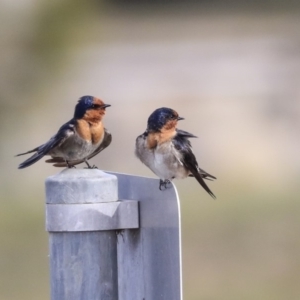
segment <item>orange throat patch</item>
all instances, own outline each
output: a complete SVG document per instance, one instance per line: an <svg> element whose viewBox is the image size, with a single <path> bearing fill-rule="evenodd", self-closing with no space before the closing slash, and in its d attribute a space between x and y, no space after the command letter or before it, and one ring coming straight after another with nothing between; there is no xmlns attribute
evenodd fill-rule
<svg viewBox="0 0 300 300"><path fill-rule="evenodd" d="M100 142L103 138L104 134L104 128L103 123L99 121L97 122L87 122L86 120L82 119L81 120L77 120L76 129L77 132L80 137L85 140L88 141L92 142L92 144L96 144Z"/></svg>
<svg viewBox="0 0 300 300"><path fill-rule="evenodd" d="M148 148L152 149L163 143L170 141L176 135L176 131L173 127L172 129L164 129L160 131L162 132L153 132L148 134L147 141Z"/></svg>

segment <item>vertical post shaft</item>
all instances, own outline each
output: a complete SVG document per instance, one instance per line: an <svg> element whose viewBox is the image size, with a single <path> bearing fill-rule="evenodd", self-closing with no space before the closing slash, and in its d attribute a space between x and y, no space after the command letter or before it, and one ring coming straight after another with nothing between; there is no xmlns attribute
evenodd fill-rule
<svg viewBox="0 0 300 300"><path fill-rule="evenodd" d="M69 231L49 231L51 298L53 300L85 300L89 299L98 300L118 300L117 250L117 240L115 230L110 230L98 231L91 229L87 231L77 231L76 228L82 228L77 221L72 219L69 223L74 224L74 228ZM82 169L84 170L68 169L56 175L48 178L46 181L46 206L58 205L58 211L61 206L71 208L76 206L76 215L71 217L75 219L78 212L78 205L83 206L83 212L79 218L80 222L85 219L101 218L101 213L95 210L91 204L110 202L118 200L117 180L115 176L107 174L99 170ZM61 223L62 216L58 214ZM54 221L55 217L48 220ZM46 225L51 228L51 223Z"/></svg>

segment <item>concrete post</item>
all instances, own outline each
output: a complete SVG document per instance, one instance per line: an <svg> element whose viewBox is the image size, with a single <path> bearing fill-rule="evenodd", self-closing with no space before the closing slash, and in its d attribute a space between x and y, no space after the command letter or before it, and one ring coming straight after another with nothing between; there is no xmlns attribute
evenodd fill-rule
<svg viewBox="0 0 300 300"><path fill-rule="evenodd" d="M117 242L116 229L133 228L138 228L138 201L118 201L118 182L116 176L108 174L96 169L65 169L59 174L49 177L46 181L46 227L49 232L50 264L51 300L118 300Z"/></svg>

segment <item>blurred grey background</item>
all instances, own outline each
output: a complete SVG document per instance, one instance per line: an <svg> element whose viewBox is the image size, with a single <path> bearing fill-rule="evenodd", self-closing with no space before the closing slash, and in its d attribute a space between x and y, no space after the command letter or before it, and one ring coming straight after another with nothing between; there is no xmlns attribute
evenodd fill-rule
<svg viewBox="0 0 300 300"><path fill-rule="evenodd" d="M49 299L48 256L48 238L44 228L44 182L46 177L61 171L41 161L25 170L17 170L17 166L26 157L14 158L15 154L29 150L48 140L62 124L72 117L75 104L80 96L88 94L99 97L111 105L105 118L105 125L113 133L113 141L110 147L91 161L101 169L153 177L152 173L135 158L133 153L135 137L145 131L147 117L156 108L166 106L177 110L186 120L179 123L179 127L198 136L192 143L200 166L217 177L217 181L207 183L218 198L213 201L193 178L175 182L181 199L183 241L183 270L184 300L299 299L300 291L300 198L300 159L299 155L300 103L300 22L298 1L265 1L261 2L237 1L73 1L1 0L0 5L0 111L1 149L0 224L0 300L32 300Z"/></svg>

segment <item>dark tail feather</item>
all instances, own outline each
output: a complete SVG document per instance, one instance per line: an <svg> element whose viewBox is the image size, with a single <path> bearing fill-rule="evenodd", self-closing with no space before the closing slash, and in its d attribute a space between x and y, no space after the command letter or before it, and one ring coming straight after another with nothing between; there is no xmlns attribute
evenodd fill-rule
<svg viewBox="0 0 300 300"><path fill-rule="evenodd" d="M15 155L15 157L20 156L31 153L36 152L38 149L38 147L34 149L26 152L24 153L22 153Z"/></svg>
<svg viewBox="0 0 300 300"><path fill-rule="evenodd" d="M33 164L42 158L45 155L42 153L38 153L38 152L36 153L32 156L19 165L18 169L22 169L27 167ZM27 152L27 153L31 153L33 151L31 151ZM23 155L23 154L20 154L17 156L22 155ZM24 153L25 155L26 153Z"/></svg>
<svg viewBox="0 0 300 300"><path fill-rule="evenodd" d="M212 198L216 199L216 197L206 184L203 179L202 176L202 174L200 173L196 173L198 174L194 174L195 177L199 184L205 189L207 193L211 195Z"/></svg>
<svg viewBox="0 0 300 300"><path fill-rule="evenodd" d="M203 179L207 180L212 181L215 179L217 178L212 177L214 178L211 178L206 175L200 175L204 178ZM192 174L187 175L190 177L196 177Z"/></svg>
<svg viewBox="0 0 300 300"><path fill-rule="evenodd" d="M212 180L213 179L217 179L216 177L210 174L203 170L204 169L199 168L199 171L201 175L204 179Z"/></svg>
<svg viewBox="0 0 300 300"><path fill-rule="evenodd" d="M199 172L202 178L207 180L212 181L218 178L216 178L216 177L208 173L200 168L199 167ZM190 173L192 174L189 174L189 177L195 177L194 174Z"/></svg>

